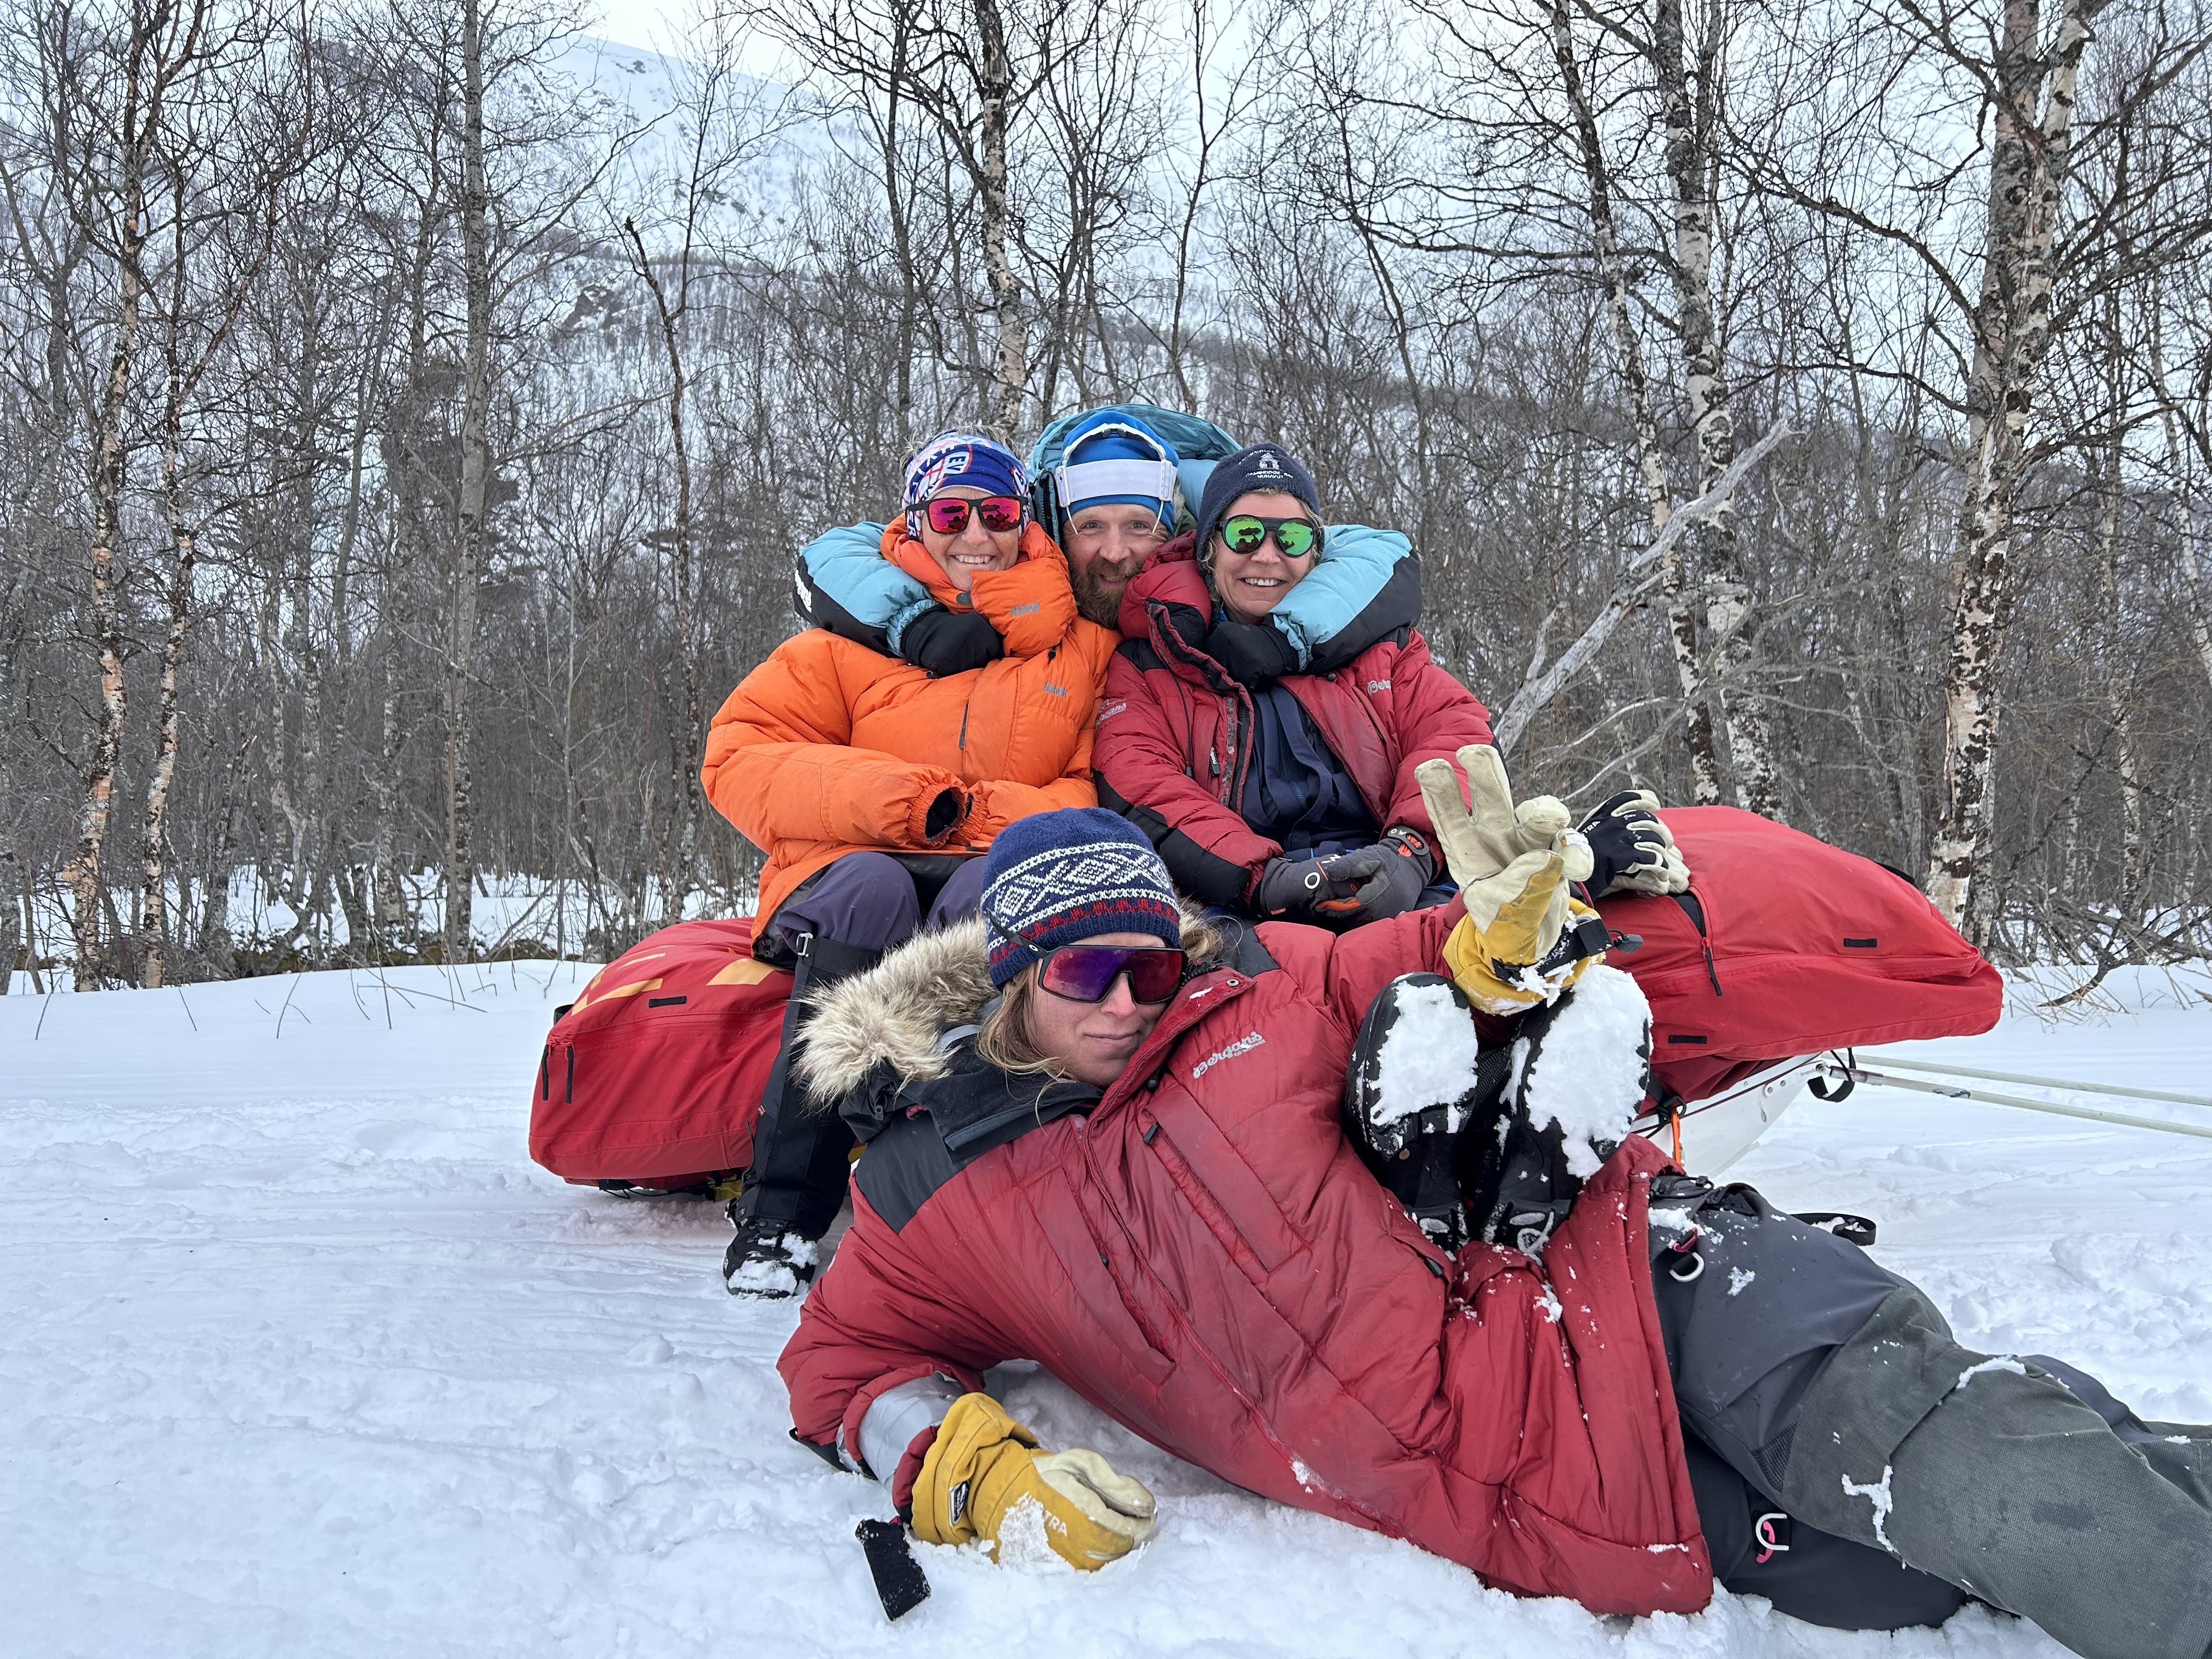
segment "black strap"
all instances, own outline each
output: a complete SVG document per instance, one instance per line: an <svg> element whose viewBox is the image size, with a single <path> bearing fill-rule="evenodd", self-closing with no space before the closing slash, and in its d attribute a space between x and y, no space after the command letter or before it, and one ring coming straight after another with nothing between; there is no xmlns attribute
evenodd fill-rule
<svg viewBox="0 0 2212 1659"><path fill-rule="evenodd" d="M920 1605L931 1593L927 1580L910 1551L906 1528L895 1521L868 1519L860 1522L854 1534L863 1547L874 1584L887 1619L896 1621Z"/></svg>

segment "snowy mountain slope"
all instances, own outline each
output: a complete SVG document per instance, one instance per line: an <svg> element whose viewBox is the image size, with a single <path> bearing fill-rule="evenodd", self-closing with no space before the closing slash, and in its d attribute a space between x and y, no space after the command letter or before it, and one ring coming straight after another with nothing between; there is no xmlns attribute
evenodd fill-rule
<svg viewBox="0 0 2212 1659"><path fill-rule="evenodd" d="M609 190L627 206L634 198L673 213L681 205L681 185L695 161L696 111L701 74L697 66L660 52L580 33L570 40L548 65L547 79L568 85L579 100L605 109L611 130L625 135L627 144ZM738 71L720 89L713 139L718 145L744 136L751 142L743 165L721 179L721 189L708 210L702 240L734 232L748 214L779 222L790 213L798 175L832 162L840 137L834 124L812 112L789 84Z"/></svg>
<svg viewBox="0 0 2212 1659"><path fill-rule="evenodd" d="M1983 1613L1893 1639L1814 1631L1730 1597L1697 1618L1605 1622L1563 1602L1520 1603L1407 1547L1250 1498L1133 1441L1045 1377L1011 1370L1009 1401L1052 1444L1093 1443L1161 1492L1164 1526L1152 1546L1097 1577L996 1568L975 1555L921 1549L935 1596L896 1628L882 1620L851 1528L888 1509L879 1490L793 1447L774 1361L797 1310L732 1302L714 1275L726 1225L708 1206L623 1204L565 1186L526 1163L526 1089L551 1006L571 997L585 970L553 963L258 980L171 991L0 1000L0 1544L10 1651L30 1655L580 1655L945 1653L1687 1656L2051 1656L2059 1650L2023 1626ZM1884 1259L1922 1279L1976 1342L2054 1352L2093 1366L2152 1416L2212 1419L2212 1145L1866 1090L1844 1103L1795 1109L1736 1171L1790 1206L1854 1207L1881 1219ZM1942 1051L1972 1065L2201 1089L2212 1065L2212 1012L2200 1004L2047 1030L2026 1018Z"/></svg>

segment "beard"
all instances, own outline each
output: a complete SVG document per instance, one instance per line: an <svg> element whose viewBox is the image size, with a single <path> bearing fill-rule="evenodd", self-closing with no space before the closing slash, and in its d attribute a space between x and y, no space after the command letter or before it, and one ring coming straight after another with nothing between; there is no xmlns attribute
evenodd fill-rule
<svg viewBox="0 0 2212 1659"><path fill-rule="evenodd" d="M1071 558L1069 572L1071 586L1079 614L1095 624L1112 631L1119 631L1119 611L1125 586L1150 562L1157 547L1116 562L1094 556L1085 568L1079 570Z"/></svg>
<svg viewBox="0 0 2212 1659"><path fill-rule="evenodd" d="M1070 570L1071 586L1080 616L1108 630L1119 631L1118 616L1123 592L1130 577L1142 566L1140 559L1126 569L1110 568L1104 560L1094 560L1086 571Z"/></svg>

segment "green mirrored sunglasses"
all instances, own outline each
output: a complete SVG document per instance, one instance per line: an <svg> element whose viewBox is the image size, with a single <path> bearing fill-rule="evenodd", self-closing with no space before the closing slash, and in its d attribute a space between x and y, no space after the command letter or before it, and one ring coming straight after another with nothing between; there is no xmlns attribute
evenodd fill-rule
<svg viewBox="0 0 2212 1659"><path fill-rule="evenodd" d="M1319 555L1324 544L1323 527L1303 518L1270 518L1239 514L1222 520L1218 533L1228 550L1241 555L1255 554L1271 535L1285 558L1298 559Z"/></svg>

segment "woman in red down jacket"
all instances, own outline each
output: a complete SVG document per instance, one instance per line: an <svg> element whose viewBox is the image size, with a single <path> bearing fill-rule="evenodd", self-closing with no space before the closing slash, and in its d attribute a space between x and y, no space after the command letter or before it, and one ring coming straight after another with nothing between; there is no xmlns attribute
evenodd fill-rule
<svg viewBox="0 0 2212 1659"><path fill-rule="evenodd" d="M1339 1103L1355 1032L1376 992L1410 967L1443 967L1444 940L1465 914L1455 901L1338 937L1317 927L1262 926L1234 962L1187 982L1150 1018L1115 992L1095 1009L1085 1075L1003 1070L992 1042L939 1048L1040 945L1180 941L1185 921L1155 854L1123 820L1094 808L1040 815L1003 831L990 858L983 920L929 934L823 1001L801 1069L812 1091L887 1103L854 1169L854 1216L781 1360L799 1437L881 1474L924 1539L999 1538L1010 1473L972 1464L979 1433L999 1462L1026 1462L979 1389L991 1364L1030 1356L1139 1434L1254 1492L1412 1540L1525 1594L1573 1594L1607 1611L1692 1610L1711 1585L1649 1298L1644 1212L1649 1177L1664 1161L1641 1140L1589 1186L1547 1261L1580 1291L1563 1309L1525 1259L1489 1249L1453 1259L1432 1245L1363 1167L1341 1131ZM1094 1469L1080 1485L1124 1502L1123 1548L1148 1504ZM1115 1549L1073 1512L1060 1516L1092 1557ZM1022 1023L1081 1006L1033 991Z"/></svg>
<svg viewBox="0 0 2212 1659"><path fill-rule="evenodd" d="M880 1477L920 1538L1095 1569L1140 1545L1158 1522L1152 1494L1090 1450L1047 1451L983 1389L989 1366L1028 1357L1142 1437L1255 1492L1413 1541L1517 1594L1567 1595L1606 1613L1697 1610L1717 1577L1802 1617L1859 1628L1939 1621L1973 1595L2034 1619L2081 1654L2204 1659L2212 1623L2212 1430L2139 1422L2088 1378L2042 1356L1989 1358L1960 1346L1925 1296L1850 1244L1774 1211L1754 1194L1680 1176L1645 1139L1598 1138L1592 1091L1638 1092L1649 1018L1630 977L1597 964L1567 893L1589 861L1556 800L1511 805L1493 755L1468 750L1472 817L1444 766L1425 781L1459 897L1338 937L1313 927L1209 925L1181 908L1157 854L1123 819L1095 807L1040 814L1003 830L988 854L981 917L919 938L823 1000L802 1068L816 1099L835 1097L867 1146L854 1169L854 1218L781 1358L799 1438L838 1465ZM1559 1122L1555 1148L1589 1178L1538 1257L1480 1238L1447 1254L1369 1173L1391 1133L1496 1145L1485 1117L1444 1124L1444 1102L1510 1041L1506 1123Z"/></svg>
<svg viewBox="0 0 2212 1659"><path fill-rule="evenodd" d="M1349 927L1446 898L1414 769L1492 738L1484 705L1432 660L1414 624L1420 607L1417 568L1411 558L1365 608L1295 662L1280 632L1263 625L1268 612L1330 553L1311 474L1279 446L1259 443L1222 460L1206 481L1194 535L1168 544L1124 590L1120 618L1124 640L1108 671L1094 756L1102 800L1147 832L1182 892L1230 912Z"/></svg>

